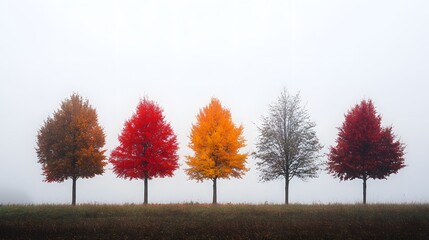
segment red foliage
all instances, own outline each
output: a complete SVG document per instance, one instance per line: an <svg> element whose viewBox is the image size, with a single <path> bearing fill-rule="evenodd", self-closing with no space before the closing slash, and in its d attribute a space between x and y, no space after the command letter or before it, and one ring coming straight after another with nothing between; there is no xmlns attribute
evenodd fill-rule
<svg viewBox="0 0 429 240"><path fill-rule="evenodd" d="M397 140L396 141L391 127L385 128L381 127L381 117L377 114L375 109L371 100L367 101L363 100L360 104L351 109L345 117L345 121L339 131L336 147L331 147L328 157L328 166L329 172L343 180L351 180L356 178L365 180L370 178L377 179L384 179L391 174L399 172L397 171L404 167L404 150L405 146Z"/></svg>
<svg viewBox="0 0 429 240"><path fill-rule="evenodd" d="M159 177L172 176L174 171L178 168L178 157L177 153L178 147L177 138L172 129L169 123L164 120L163 111L155 102L144 99L138 104L136 112L129 120L125 122L123 130L119 138L120 145L111 152L110 162L114 165L113 170L119 177L131 179L141 179Z"/></svg>

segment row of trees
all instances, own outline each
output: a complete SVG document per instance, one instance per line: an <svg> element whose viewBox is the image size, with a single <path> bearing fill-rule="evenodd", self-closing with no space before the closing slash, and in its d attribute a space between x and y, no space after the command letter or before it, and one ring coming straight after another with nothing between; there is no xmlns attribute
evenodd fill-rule
<svg viewBox="0 0 429 240"><path fill-rule="evenodd" d="M103 173L107 161L103 147L105 143L105 134L98 122L96 110L78 94L73 94L70 98L63 101L59 110L46 120L37 135L37 155L47 182L61 182L67 179L72 179L72 204L76 205L76 182L78 178L90 178ZM322 147L316 135L314 123L302 103L299 94L291 95L284 89L277 100L269 108L268 114L262 118L255 152L250 155L258 160L257 165L262 182L283 178L285 182L285 204L289 204L289 181L295 177L304 179L317 177L317 173L324 165L320 160ZM363 203L366 203L366 182L369 178L382 179L404 167L404 146L394 135L391 127L385 128L381 127L381 117L377 113L371 100L363 100L346 114L344 123L339 129L336 145L331 147L328 155L327 170L333 175L341 180L351 180L357 178L363 180ZM171 177L178 166L178 148L177 137L169 124L165 119L162 108L151 100L144 98L139 103L135 112L130 119L126 121L119 137L119 146L113 149L108 160L113 166L114 173L120 178L144 180L144 203L148 204L148 180L158 177ZM239 152L245 145L243 134L243 126L234 124L229 110L223 107L218 99L212 98L210 103L200 110L192 127L188 147L193 150L193 155L186 156L186 173L190 179L200 181L209 180L213 181L213 204L217 203L217 179L241 178L248 170L245 165L249 154Z"/></svg>

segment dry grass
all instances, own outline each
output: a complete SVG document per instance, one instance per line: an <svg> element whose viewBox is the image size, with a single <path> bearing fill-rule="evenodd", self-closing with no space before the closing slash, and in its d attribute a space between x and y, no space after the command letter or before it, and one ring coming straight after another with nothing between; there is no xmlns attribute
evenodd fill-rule
<svg viewBox="0 0 429 240"><path fill-rule="evenodd" d="M429 239L429 205L292 205L288 206L276 205L219 205L215 206L200 204L173 204L169 205L80 205L75 207L58 205L16 206L18 205L0 206L0 239Z"/></svg>

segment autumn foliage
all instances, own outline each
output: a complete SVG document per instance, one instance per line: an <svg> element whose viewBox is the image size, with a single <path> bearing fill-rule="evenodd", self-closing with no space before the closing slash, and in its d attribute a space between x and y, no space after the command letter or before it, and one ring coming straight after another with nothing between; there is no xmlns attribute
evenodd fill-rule
<svg viewBox="0 0 429 240"><path fill-rule="evenodd" d="M371 100L367 101L363 100L360 104L351 109L345 117L345 121L339 130L337 142L336 146L330 149L328 165L329 172L342 180L351 180L357 178L363 180L363 202L366 203L366 181L371 178L374 179L384 179L390 175L398 172L398 170L404 167L404 150L405 146L398 140L396 140L391 127L381 127L381 116L377 114L374 106Z"/></svg>
<svg viewBox="0 0 429 240"><path fill-rule="evenodd" d="M247 154L239 153L240 148L245 147L245 141L243 135L243 126L236 127L232 120L230 110L223 108L219 100L213 97L210 104L202 109L197 116L197 123L193 125L191 130L189 147L193 150L194 156L186 156L187 160L186 162L189 168L185 170L190 179L201 181L209 179L213 181L213 203L217 203L216 183L217 179L228 179L232 177L239 178L248 170L245 166Z"/></svg>
<svg viewBox="0 0 429 240"><path fill-rule="evenodd" d="M62 182L70 178L73 180L72 200L72 204L75 204L76 198L76 180L79 178L91 178L104 172L104 166L106 165L103 147L105 143L105 136L103 130L98 123L98 117L95 109L90 106L88 100L83 100L81 96L73 94L70 98L62 102L60 109L53 114L53 117L49 117L39 131L37 138L37 146L36 150L39 161L42 165L43 173L46 182Z"/></svg>
<svg viewBox="0 0 429 240"><path fill-rule="evenodd" d="M110 161L113 165L113 171L119 177L129 179L145 179L145 204L148 199L147 192L148 188L147 183L148 180L156 177L161 177L172 176L174 171L178 168L178 157L177 153L178 147L177 138L172 129L169 123L165 121L162 109L155 103L145 98L139 102L136 111L130 119L125 122L122 132L119 138L120 145L113 150L110 157Z"/></svg>

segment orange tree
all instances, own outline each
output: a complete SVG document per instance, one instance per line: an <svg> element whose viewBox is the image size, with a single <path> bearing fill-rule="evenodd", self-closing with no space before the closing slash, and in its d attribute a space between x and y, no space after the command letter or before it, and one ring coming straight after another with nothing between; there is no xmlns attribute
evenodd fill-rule
<svg viewBox="0 0 429 240"><path fill-rule="evenodd" d="M123 130L119 138L120 145L113 150L111 154L110 161L113 165L113 170L118 177L129 179L144 179L144 204L148 204L148 180L157 177L172 176L174 171L178 168L178 157L177 153L178 147L177 138L172 129L169 123L165 121L162 109L156 103L145 98L138 104L136 112L129 120L125 122Z"/></svg>
<svg viewBox="0 0 429 240"><path fill-rule="evenodd" d="M236 127L232 120L230 110L223 108L219 100L213 97L210 104L202 109L197 116L197 123L192 126L189 146L194 152L194 156L186 156L187 160L186 162L189 168L185 170L190 179L201 181L208 179L213 180L213 204L217 204L217 179L228 179L232 177L239 178L248 170L245 166L247 154L239 153L239 149L245 146L245 140L243 136L243 126Z"/></svg>
<svg viewBox="0 0 429 240"><path fill-rule="evenodd" d="M76 182L78 178L91 178L104 172L105 161L104 150L100 149L105 145L105 135L98 122L96 110L90 106L88 100L84 100L77 94L73 94L70 98L62 102L60 109L53 114L53 117L49 117L39 131L37 137L37 145L36 149L38 158L38 162L42 165L43 173L46 182L62 182L70 178L72 179L72 205L76 205Z"/></svg>

